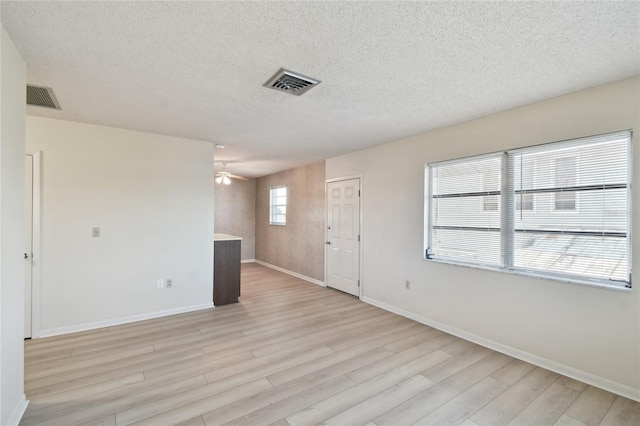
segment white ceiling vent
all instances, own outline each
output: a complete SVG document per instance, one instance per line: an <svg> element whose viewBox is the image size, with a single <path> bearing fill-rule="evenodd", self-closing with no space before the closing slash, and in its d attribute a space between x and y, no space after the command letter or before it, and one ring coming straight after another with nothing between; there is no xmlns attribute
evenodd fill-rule
<svg viewBox="0 0 640 426"><path fill-rule="evenodd" d="M27 105L56 109L60 110L61 108L59 103L52 89L48 87L37 86L33 85L27 85L26 97L27 101Z"/></svg>
<svg viewBox="0 0 640 426"><path fill-rule="evenodd" d="M262 86L294 95L299 96L303 94L321 82L319 81L290 71L282 68Z"/></svg>

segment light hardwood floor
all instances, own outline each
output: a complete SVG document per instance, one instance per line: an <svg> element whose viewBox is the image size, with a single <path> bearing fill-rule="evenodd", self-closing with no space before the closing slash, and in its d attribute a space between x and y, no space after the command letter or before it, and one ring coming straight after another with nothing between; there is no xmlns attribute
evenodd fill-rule
<svg viewBox="0 0 640 426"><path fill-rule="evenodd" d="M25 342L25 386L30 404L21 425L76 425L209 425L232 424L259 425L310 425L319 423L341 425L572 425L640 425L640 404L485 348L360 302L352 296L311 284L256 264L243 265L241 303L190 313L92 331Z"/></svg>

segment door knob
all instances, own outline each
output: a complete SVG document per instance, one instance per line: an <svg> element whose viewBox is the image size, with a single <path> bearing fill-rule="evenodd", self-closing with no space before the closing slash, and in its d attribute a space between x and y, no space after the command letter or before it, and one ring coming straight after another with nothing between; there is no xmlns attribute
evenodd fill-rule
<svg viewBox="0 0 640 426"><path fill-rule="evenodd" d="M332 243L329 241L327 241L326 244L329 245Z"/></svg>

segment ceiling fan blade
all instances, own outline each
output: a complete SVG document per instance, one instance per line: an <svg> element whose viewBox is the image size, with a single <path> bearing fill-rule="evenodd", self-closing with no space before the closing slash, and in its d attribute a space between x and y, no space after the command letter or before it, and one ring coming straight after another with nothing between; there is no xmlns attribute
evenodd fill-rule
<svg viewBox="0 0 640 426"><path fill-rule="evenodd" d="M242 176L232 174L228 174L226 175L232 178L244 181L248 181L250 179Z"/></svg>

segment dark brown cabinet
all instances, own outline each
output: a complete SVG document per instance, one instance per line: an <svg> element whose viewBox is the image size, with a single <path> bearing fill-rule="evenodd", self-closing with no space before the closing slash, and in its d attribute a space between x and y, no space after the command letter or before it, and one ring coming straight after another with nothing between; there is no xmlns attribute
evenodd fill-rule
<svg viewBox="0 0 640 426"><path fill-rule="evenodd" d="M237 302L240 295L240 276L241 254L241 242L240 238L232 239L220 237L214 238L214 271L213 298L214 306L218 306Z"/></svg>

